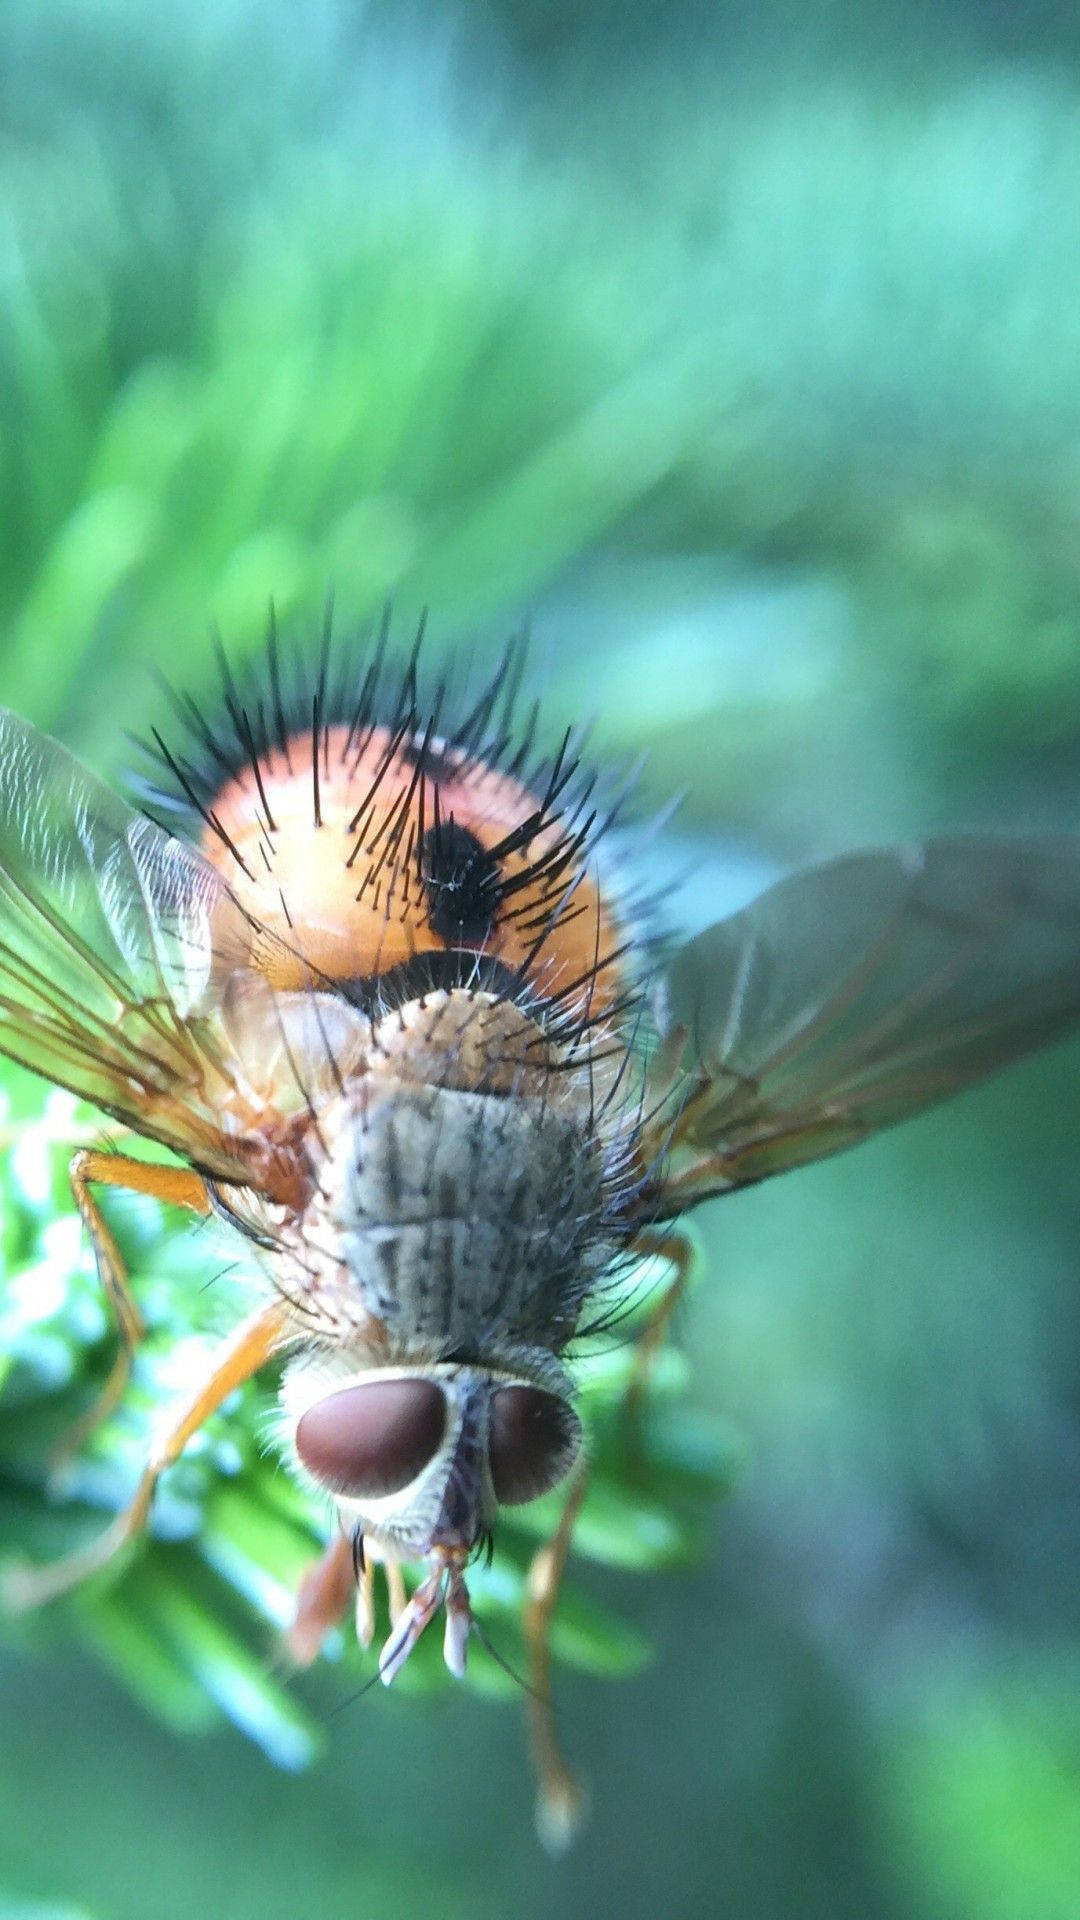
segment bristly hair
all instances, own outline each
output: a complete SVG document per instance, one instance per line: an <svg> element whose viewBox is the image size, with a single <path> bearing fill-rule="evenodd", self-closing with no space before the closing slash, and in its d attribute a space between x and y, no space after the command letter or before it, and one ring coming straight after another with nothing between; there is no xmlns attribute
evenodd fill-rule
<svg viewBox="0 0 1080 1920"><path fill-rule="evenodd" d="M277 826L263 781L262 759L275 750L290 770L310 781L313 825L321 822L321 790L330 773L331 743L342 766L358 765L378 730L386 740L349 826L358 838L346 865L358 855L378 788L396 754L414 770L409 800L419 791L421 812L430 804L430 829L401 846L409 806L397 805L380 828L376 866L356 862L358 887L377 887L381 874L414 864L430 895L444 864L454 872L446 910L461 915L463 899L482 919L488 891L495 889L529 947L527 961L503 987L515 999L543 974L544 951L554 928L581 910L573 895L600 842L620 821L638 775L636 766L598 803L596 774L583 767L579 755L589 727L569 728L553 755L537 748L538 702L520 711L527 635L512 635L485 681L470 688L470 672L450 667L429 689L421 687L420 664L426 622L422 618L403 657L390 658L390 614L350 637L338 637L328 603L317 645L285 647L272 610L264 650L235 669L216 638L219 692L210 709L162 679L163 691L178 723L174 744L155 729L152 742L134 742L151 763L150 775L131 775L140 805L165 828L195 838L209 828L250 879L250 871L215 808L226 783L246 771L254 781L264 834L272 841ZM497 770L520 783L536 802L532 815L490 850L476 849L472 868L463 877L461 831L440 812L439 781L448 771L465 780L473 769ZM655 902L615 882L613 902L622 937L617 952L596 953L590 976L624 962L629 1005L639 984L632 956L648 961L656 951ZM560 983L552 998L578 1035L595 1024L590 978ZM510 881L496 882L497 863L554 828L558 837ZM605 1023L625 1009L605 1007Z"/></svg>
<svg viewBox="0 0 1080 1920"><path fill-rule="evenodd" d="M246 770L254 776L268 832L276 830L262 785L260 763L267 751L278 750L290 771L305 771L312 784L313 819L319 821L321 770L328 766L330 730L344 729L340 764L358 760L376 729L386 729L395 751L402 750L414 767L423 759L428 780L438 779L447 750L465 757L456 774L482 764L510 775L531 791L548 782L552 762L535 751L538 705L521 718L518 711L526 648L525 632L510 637L486 683L470 692L469 675L452 667L422 694L418 670L427 618L421 618L403 661L389 660L390 614L347 639L334 632L331 608L327 607L318 646L283 646L272 609L264 651L234 669L218 636L214 638L220 690L210 710L160 676L160 685L181 729L175 747L155 730L152 741L133 742L152 762L151 774L130 776L143 806L165 824L199 831L198 822L221 831L211 809L225 783ZM559 791L563 811L582 798L579 756L585 729L559 755Z"/></svg>

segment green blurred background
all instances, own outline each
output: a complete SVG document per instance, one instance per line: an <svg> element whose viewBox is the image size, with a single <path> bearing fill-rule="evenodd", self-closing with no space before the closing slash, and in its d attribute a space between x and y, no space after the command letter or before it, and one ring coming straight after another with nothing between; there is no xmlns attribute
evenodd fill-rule
<svg viewBox="0 0 1080 1920"><path fill-rule="evenodd" d="M5 0L0 28L0 696L113 774L162 706L152 667L209 690L212 621L237 656L259 643L271 595L284 625L314 633L328 586L347 625L393 594L402 629L429 603L433 661L465 638L483 655L528 613L549 731L594 710L601 757L648 748L645 803L687 791L644 876L673 877L672 923L698 927L787 865L846 846L956 826L1076 827L1080 782L1080 25L1061 5L709 4L630 9L607 0L406 5ZM852 1155L709 1208L700 1217L707 1272L683 1319L692 1401L742 1430L748 1461L697 1568L644 1578L589 1571L588 1587L651 1637L654 1663L635 1679L562 1681L567 1739L592 1781L593 1820L574 1854L555 1866L536 1849L516 1715L477 1699L323 1701L329 1757L300 1777L276 1772L230 1728L196 1741L165 1731L64 1639L36 1657L0 1654L0 1916L57 1920L397 1914L719 1915L743 1920L1073 1920L1080 1909L1080 1292L1075 1045Z"/></svg>

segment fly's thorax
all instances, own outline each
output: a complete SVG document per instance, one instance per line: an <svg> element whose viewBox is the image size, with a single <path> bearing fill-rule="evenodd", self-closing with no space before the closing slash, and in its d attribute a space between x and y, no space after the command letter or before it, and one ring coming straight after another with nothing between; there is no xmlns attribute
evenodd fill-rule
<svg viewBox="0 0 1080 1920"><path fill-rule="evenodd" d="M367 1068L374 1081L435 1086L511 1098L541 1096L550 1089L553 1071L559 1064L558 1052L537 1013L476 986L433 990L386 1013L371 1023Z"/></svg>
<svg viewBox="0 0 1080 1920"><path fill-rule="evenodd" d="M620 1105L605 1098L624 1078L625 1051L612 1024L586 1022L573 1047L558 1043L548 1031L543 1008L531 1009L477 987L441 988L372 1015L362 1003L373 994L372 981L285 991L274 987L256 967L234 971L222 985L221 1019L230 1048L246 1075L225 1118L230 1133L242 1118L274 1113L287 1123L330 1105L345 1083L429 1085L514 1098L536 1096L552 1100L563 1111L590 1115L601 1134L619 1129Z"/></svg>
<svg viewBox="0 0 1080 1920"><path fill-rule="evenodd" d="M334 1498L341 1524L393 1558L422 1559L437 1550L468 1552L491 1527L501 1505L521 1504L549 1490L566 1476L580 1453L582 1433L564 1370L549 1361L542 1380L459 1364L357 1370L355 1358L341 1351L297 1358L287 1369L281 1386L285 1439L298 1474L317 1490Z"/></svg>
<svg viewBox="0 0 1080 1920"><path fill-rule="evenodd" d="M508 1357L523 1346L558 1353L574 1332L582 1300L611 1254L604 1226L602 1158L575 1118L542 1101L388 1082L355 1103L346 1114L320 1184L329 1236L367 1313L383 1325L388 1352L401 1355Z"/></svg>
<svg viewBox="0 0 1080 1920"><path fill-rule="evenodd" d="M539 1356L560 1352L574 1332L582 1303L614 1251L606 1225L605 1146L593 1122L596 1096L586 1068L565 1068L537 1023L516 1006L462 991L432 995L374 1024L367 1060L318 1116L323 1152L312 1198L301 1223L301 1255L315 1281L304 1281L305 1322L309 1330L332 1338L361 1327L373 1328L372 1349L384 1363L440 1362L451 1358L529 1369Z"/></svg>

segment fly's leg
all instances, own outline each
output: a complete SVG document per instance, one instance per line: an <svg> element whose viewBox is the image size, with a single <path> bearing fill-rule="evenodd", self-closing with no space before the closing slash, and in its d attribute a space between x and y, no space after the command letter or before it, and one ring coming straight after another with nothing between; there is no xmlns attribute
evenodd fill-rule
<svg viewBox="0 0 1080 1920"><path fill-rule="evenodd" d="M356 1582L355 1624L358 1642L365 1650L371 1646L375 1637L376 1623L374 1589L374 1562L366 1557Z"/></svg>
<svg viewBox="0 0 1080 1920"><path fill-rule="evenodd" d="M116 1409L126 1389L135 1352L146 1331L144 1320L129 1290L124 1265L114 1237L90 1191L91 1185L107 1185L150 1195L164 1203L207 1214L211 1208L203 1178L190 1170L164 1166L109 1152L84 1150L77 1152L70 1162L69 1178L76 1205L92 1241L101 1283L117 1324L120 1343L110 1374L96 1402L65 1432L52 1451L51 1462L54 1471L70 1458L90 1435Z"/></svg>
<svg viewBox="0 0 1080 1920"><path fill-rule="evenodd" d="M581 1821L585 1803L584 1791L565 1758L558 1739L552 1691L550 1632L572 1540L573 1531L588 1485L588 1468L582 1461L576 1468L555 1533L535 1552L527 1577L523 1628L528 1651L530 1686L527 1701L531 1754L537 1782L536 1821L541 1840L551 1853L561 1853L572 1841Z"/></svg>
<svg viewBox="0 0 1080 1920"><path fill-rule="evenodd" d="M356 1631L359 1644L365 1649L371 1646L376 1632L375 1568L377 1555L367 1549L360 1565L353 1567L356 1593ZM409 1607L409 1597L400 1563L392 1559L382 1562L387 1592L388 1608L391 1626L395 1628Z"/></svg>
<svg viewBox="0 0 1080 1920"><path fill-rule="evenodd" d="M208 1379L179 1412L172 1424L155 1445L129 1505L102 1534L83 1548L50 1565L38 1567L10 1566L0 1581L0 1599L11 1612L26 1611L52 1600L106 1566L117 1553L145 1527L157 1483L163 1471L178 1459L187 1442L231 1393L261 1369L288 1334L285 1308L276 1302L250 1318L224 1346Z"/></svg>
<svg viewBox="0 0 1080 1920"><path fill-rule="evenodd" d="M352 1538L339 1531L316 1563L305 1575L300 1585L295 1616L287 1634L288 1651L294 1661L301 1666L310 1665L317 1656L327 1633L338 1624L347 1609L357 1583L357 1572Z"/></svg>
<svg viewBox="0 0 1080 1920"><path fill-rule="evenodd" d="M636 1344L633 1366L625 1397L625 1411L631 1430L636 1432L652 1366L665 1341L673 1315L686 1290L693 1270L696 1254L693 1240L676 1230L645 1229L638 1233L626 1251L633 1256L662 1258L674 1268L674 1276L657 1301Z"/></svg>
<svg viewBox="0 0 1080 1920"><path fill-rule="evenodd" d="M392 1626L396 1626L410 1603L400 1562L389 1560L385 1563L385 1575L387 1587L389 1616Z"/></svg>

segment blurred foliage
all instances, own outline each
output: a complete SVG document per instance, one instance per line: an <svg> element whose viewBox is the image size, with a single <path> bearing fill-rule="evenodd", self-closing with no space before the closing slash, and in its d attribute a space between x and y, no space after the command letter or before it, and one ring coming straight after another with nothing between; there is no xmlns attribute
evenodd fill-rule
<svg viewBox="0 0 1080 1920"><path fill-rule="evenodd" d="M359 622L392 591L403 630L430 600L432 649L493 646L531 608L548 726L595 709L600 754L649 748L645 802L688 786L679 828L648 851L651 873L672 876L671 919L699 926L796 857L953 824L1075 828L1080 808L1080 297L1080 44L1069 9L914 5L681 4L658 15L600 0L407 5L231 0L222 5L7 1L0 27L0 696L113 773L159 711L152 666L207 694L213 620L235 654L257 643L270 597L297 632L313 631L326 590ZM27 1663L0 1666L0 1883L112 1920L169 1912L415 1913L421 1906L576 1915L725 1911L734 1920L1065 1920L1080 1882L1075 1573L1080 1555L1076 1050L1026 1068L957 1110L701 1217L709 1278L689 1312L693 1415L663 1378L654 1445L691 1463L719 1412L751 1436L756 1463L712 1566L617 1588L583 1564L564 1642L572 1729L595 1781L595 1827L556 1881L530 1850L515 1728L475 1699L369 1700L339 1720L325 1675L286 1689L265 1656L312 1523L254 1449L265 1402L254 1392L182 1465L153 1546L118 1584L25 1631ZM5 1074L22 1145L4 1180L4 1532L48 1554L128 1477L170 1354L155 1340L129 1406L50 1510L37 1497L45 1441L109 1354L98 1297L62 1189L64 1112ZM136 1208L116 1212L157 1327L204 1320L205 1241ZM676 1560L705 1487L642 1501L612 1473L581 1544L601 1561ZM65 1650L70 1628L176 1726L229 1717L294 1761L324 1737L331 1761L302 1782L275 1777L227 1733L177 1742ZM664 1653L632 1682L591 1692L585 1669L635 1665L648 1638Z"/></svg>
<svg viewBox="0 0 1080 1920"><path fill-rule="evenodd" d="M993 1703L951 1699L937 1726L900 1750L893 1783L899 1836L913 1846L914 1879L924 1878L952 1906L990 1920L1008 1920L1027 1912L1046 1920L1071 1920L1076 1911L1077 1863L1080 1858L1080 1802L1074 1786L1080 1754L1080 1720L1059 1711L1060 1674L1055 1662L1042 1671L1026 1672L1012 1697Z"/></svg>

